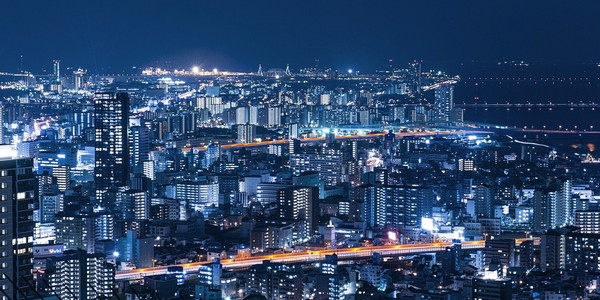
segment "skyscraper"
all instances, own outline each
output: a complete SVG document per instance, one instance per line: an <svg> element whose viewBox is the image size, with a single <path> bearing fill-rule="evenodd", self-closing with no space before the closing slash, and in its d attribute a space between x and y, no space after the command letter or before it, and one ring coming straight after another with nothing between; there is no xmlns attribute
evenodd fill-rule
<svg viewBox="0 0 600 300"><path fill-rule="evenodd" d="M450 122L450 113L453 107L453 86L449 84L442 84L437 88L435 90L435 115L436 121L441 122Z"/></svg>
<svg viewBox="0 0 600 300"><path fill-rule="evenodd" d="M2 268L0 275L0 288L4 291L0 295L0 299L21 299L34 298L30 286L33 282L32 270L33 266L33 232L34 228L33 209L37 182L33 172L33 159L1 159L0 164L0 217L2 221L0 225L0 253L0 264Z"/></svg>
<svg viewBox="0 0 600 300"><path fill-rule="evenodd" d="M115 187L124 186L128 180L129 168L128 125L129 98L127 93L104 92L97 92L94 97L95 119L95 154L96 158L95 167L95 185L97 202L102 206L109 207L113 205L107 203L106 192Z"/></svg>

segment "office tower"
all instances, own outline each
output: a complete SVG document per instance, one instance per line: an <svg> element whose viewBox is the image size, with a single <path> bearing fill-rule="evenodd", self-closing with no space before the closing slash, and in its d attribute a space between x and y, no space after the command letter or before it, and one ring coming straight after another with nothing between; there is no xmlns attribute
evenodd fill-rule
<svg viewBox="0 0 600 300"><path fill-rule="evenodd" d="M110 190L126 185L129 175L129 158L128 131L129 97L127 93L104 92L97 92L94 97L95 121L95 178L96 200L101 206L112 208L113 204L108 202L108 199L105 194Z"/></svg>
<svg viewBox="0 0 600 300"><path fill-rule="evenodd" d="M393 186L371 185L365 185L357 188L355 195L355 201L363 203L362 212L362 219L367 222L367 225L373 228L381 228L386 225L399 226L421 226L421 217L431 217L433 198L432 190L430 188L414 186Z"/></svg>
<svg viewBox="0 0 600 300"><path fill-rule="evenodd" d="M493 217L493 197L492 192L490 187L485 185L478 185L475 189L473 199L475 202L475 213L476 217L481 218L488 218Z"/></svg>
<svg viewBox="0 0 600 300"><path fill-rule="evenodd" d="M317 154L303 154L295 153L290 155L290 166L293 176L298 176L304 172L315 171L319 173L320 179L325 185L334 186L341 182L341 176L342 162L341 155Z"/></svg>
<svg viewBox="0 0 600 300"><path fill-rule="evenodd" d="M65 251L62 256L56 257L48 258L46 264L46 271L43 275L48 283L48 293L64 300L91 299L111 299L113 295L114 275L115 273L114 266L108 263L104 254L95 254L87 253L83 250L75 250L71 251Z"/></svg>
<svg viewBox="0 0 600 300"><path fill-rule="evenodd" d="M57 167L53 168L53 172L52 173L54 178L56 178L56 182L58 186L58 190L63 193L71 187L71 178L70 180L71 173L71 169L69 165L64 165Z"/></svg>
<svg viewBox="0 0 600 300"><path fill-rule="evenodd" d="M4 221L0 225L0 250L3 254L0 258L0 263L2 267L0 279L0 287L5 292L0 295L0 299L21 299L34 298L29 284L33 284L32 267L33 256L32 252L34 223L33 218L33 208L37 186L37 182L33 172L33 159L0 159L0 214L0 219Z"/></svg>
<svg viewBox="0 0 600 300"><path fill-rule="evenodd" d="M131 154L131 161L132 169L134 174L139 174L143 172L143 164L148 160L149 156L150 146L149 131L148 127L144 126L135 126L131 128L130 140Z"/></svg>
<svg viewBox="0 0 600 300"><path fill-rule="evenodd" d="M440 86L435 89L435 115L436 121L441 122L450 122L450 113L453 107L453 86L450 84L440 84Z"/></svg>
<svg viewBox="0 0 600 300"><path fill-rule="evenodd" d="M588 210L586 211L575 211L575 221L574 226L578 227L581 233L596 234L600 234L600 210Z"/></svg>
<svg viewBox="0 0 600 300"><path fill-rule="evenodd" d="M316 217L316 208L318 201L318 188L312 187L293 186L279 191L279 215L281 219L296 222L296 229L294 232L294 241L305 241L309 239L315 231Z"/></svg>
<svg viewBox="0 0 600 300"><path fill-rule="evenodd" d="M254 140L256 136L256 127L255 125L247 124L238 124L240 125L236 125L237 137L236 141L239 143L249 143L254 142Z"/></svg>

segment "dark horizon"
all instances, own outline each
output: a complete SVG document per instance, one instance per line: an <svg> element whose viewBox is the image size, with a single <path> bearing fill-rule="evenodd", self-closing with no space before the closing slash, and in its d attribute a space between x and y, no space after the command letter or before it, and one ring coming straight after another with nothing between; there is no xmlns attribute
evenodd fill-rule
<svg viewBox="0 0 600 300"><path fill-rule="evenodd" d="M498 3L459 1L450 3L439 1L413 2L381 1L376 3L359 1L305 1L298 3L230 1L226 3L185 1L163 2L129 1L125 4L114 1L87 3L69 0L51 2L39 1L25 3L13 1L5 3L0 18L0 71L15 71L19 69L22 54L24 69L35 73L51 69L52 60L59 59L65 66L82 67L94 72L116 72L129 69L133 66L159 66L171 68L198 66L231 70L254 71L260 63L267 68L284 68L288 63L294 68L314 65L317 58L321 65L343 70L349 68L370 72L388 65L389 58L399 67L415 59L422 60L432 68L453 72L462 63L470 61L531 60L549 63L596 63L600 46L596 37L600 35L600 20L596 17L600 3L573 4L556 1L513 1Z"/></svg>

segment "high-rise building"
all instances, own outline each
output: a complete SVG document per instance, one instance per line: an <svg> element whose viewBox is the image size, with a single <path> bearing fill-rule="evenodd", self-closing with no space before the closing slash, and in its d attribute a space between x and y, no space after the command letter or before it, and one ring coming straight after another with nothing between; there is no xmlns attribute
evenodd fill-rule
<svg viewBox="0 0 600 300"><path fill-rule="evenodd" d="M256 136L256 126L251 124L240 124L236 126L237 136L237 140L235 140L239 143L249 143L253 142Z"/></svg>
<svg viewBox="0 0 600 300"><path fill-rule="evenodd" d="M23 299L34 298L30 287L33 283L32 269L33 265L33 237L34 233L33 208L37 186L37 181L33 173L33 159L0 159L0 221L0 253L0 264L2 268L2 274L0 274L0 287L3 291L0 299Z"/></svg>
<svg viewBox="0 0 600 300"><path fill-rule="evenodd" d="M575 211L575 221L574 225L580 228L580 232L583 233L596 234L600 234L600 210L586 210L584 211Z"/></svg>
<svg viewBox="0 0 600 300"><path fill-rule="evenodd" d="M133 172L137 174L143 173L143 164L148 160L150 147L149 131L148 127L144 126L135 126L131 128L130 140L131 154L131 161Z"/></svg>
<svg viewBox="0 0 600 300"><path fill-rule="evenodd" d="M83 88L84 81L83 77L86 73L87 72L81 69L77 69L79 70L73 71L74 77L74 84L75 90L79 90Z"/></svg>
<svg viewBox="0 0 600 300"><path fill-rule="evenodd" d="M475 213L476 217L481 218L479 217L488 218L493 217L493 197L492 193L491 188L485 185L478 185L475 189L473 199L475 203Z"/></svg>
<svg viewBox="0 0 600 300"><path fill-rule="evenodd" d="M39 195L39 218L41 223L54 223L55 218L55 214L61 211L63 203L61 195L56 194L52 195Z"/></svg>
<svg viewBox="0 0 600 300"><path fill-rule="evenodd" d="M315 299L323 299L340 300L344 299L345 295L345 291L344 287L343 278L338 272L338 259L336 254L331 255L326 255L325 260L321 265L321 274L317 274L316 295Z"/></svg>
<svg viewBox="0 0 600 300"><path fill-rule="evenodd" d="M268 299L280 299L297 300L304 299L303 294L304 285L302 279L303 270L301 266L297 266L282 264L277 264L266 261L261 264L250 267L247 283L248 292L260 294Z"/></svg>
<svg viewBox="0 0 600 300"><path fill-rule="evenodd" d="M65 192L66 190L70 189L71 185L70 178L71 173L71 169L69 165L61 165L61 166L53 168L53 173L52 171L53 177L57 178L56 179L56 182L58 186L58 190L61 192Z"/></svg>
<svg viewBox="0 0 600 300"><path fill-rule="evenodd" d="M574 220L573 214L574 212L574 205L572 197L572 181L568 179L559 182L557 191L556 198L552 199L555 201L550 206L554 208L555 213L551 215L551 221L553 221L551 228L564 227L562 226L572 225Z"/></svg>
<svg viewBox="0 0 600 300"><path fill-rule="evenodd" d="M57 214L55 219L56 233L56 242L59 244L63 244L66 250L75 250L79 249L86 250L92 254L94 251L94 243L95 239L94 220L91 215L70 209L66 209L66 210Z"/></svg>
<svg viewBox="0 0 600 300"><path fill-rule="evenodd" d="M435 117L436 121L441 122L450 122L451 111L453 107L453 86L450 84L442 84L435 89Z"/></svg>
<svg viewBox="0 0 600 300"><path fill-rule="evenodd" d="M221 152L221 146L218 144L212 144L208 145L204 153L203 168L207 168L209 167L220 158Z"/></svg>
<svg viewBox="0 0 600 300"><path fill-rule="evenodd" d="M303 173L309 171L315 171L319 173L320 179L325 185L334 186L341 182L341 176L342 162L341 155L317 154L305 154L295 153L290 155L290 166L293 176L298 176Z"/></svg>
<svg viewBox="0 0 600 300"><path fill-rule="evenodd" d="M125 186L128 180L129 174L129 156L128 133L129 97L127 93L104 92L97 92L94 97L95 121L95 178L96 200L100 205L110 208L114 204L108 203L108 199L105 194L110 190L116 187Z"/></svg>
<svg viewBox="0 0 600 300"><path fill-rule="evenodd" d="M380 228L386 225L399 226L421 226L421 217L427 217L431 216L433 200L432 190L430 188L415 186L396 186L374 185L368 185L360 186L355 193L355 198L359 203L363 203L362 211L363 219L369 227Z"/></svg>
<svg viewBox="0 0 600 300"><path fill-rule="evenodd" d="M56 82L60 82L60 60L54 60L53 63L53 67L54 81Z"/></svg>
<svg viewBox="0 0 600 300"><path fill-rule="evenodd" d="M317 205L319 192L317 187L292 186L279 191L279 208L280 218L282 219L296 222L297 228L294 232L294 241L305 241L309 239L315 231L316 205Z"/></svg>
<svg viewBox="0 0 600 300"><path fill-rule="evenodd" d="M598 255L598 250L600 246L600 234L583 233L576 227L571 226L549 230L541 236L541 244L540 267L542 271L562 269L577 272L585 272L596 273L600 271L600 258Z"/></svg>
<svg viewBox="0 0 600 300"><path fill-rule="evenodd" d="M288 138L291 139L298 139L300 134L299 135L299 127L298 123L292 123L288 125Z"/></svg>
<svg viewBox="0 0 600 300"><path fill-rule="evenodd" d="M190 208L196 211L200 211L207 207L213 206L217 207L219 204L219 183L186 181L184 182L180 182L175 184L176 193L175 197L177 200L184 201L188 204Z"/></svg>
<svg viewBox="0 0 600 300"><path fill-rule="evenodd" d="M117 194L116 207L120 213L120 217L127 220L143 220L148 219L149 215L150 205L150 201L148 195L146 191L136 190L126 190L128 191L118 192Z"/></svg>
<svg viewBox="0 0 600 300"><path fill-rule="evenodd" d="M48 283L48 292L53 295L65 300L90 299L111 299L113 295L114 275L115 273L114 266L108 263L104 254L95 254L87 253L83 250L75 250L73 251L66 251L62 256L49 258L47 259L45 276Z"/></svg>

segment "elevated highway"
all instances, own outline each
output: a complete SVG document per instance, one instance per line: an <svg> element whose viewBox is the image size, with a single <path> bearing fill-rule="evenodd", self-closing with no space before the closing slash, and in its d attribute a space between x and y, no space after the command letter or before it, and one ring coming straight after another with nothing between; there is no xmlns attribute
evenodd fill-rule
<svg viewBox="0 0 600 300"><path fill-rule="evenodd" d="M268 261L276 263L307 263L320 261L324 260L326 255L336 254L340 260L348 259L369 258L375 253L379 253L383 256L398 256L445 251L446 247L453 245L453 243L447 242L441 242L437 243L393 245L362 247L301 252L256 256L244 259L232 259L222 260L221 262L224 269L242 269ZM196 273L200 265L212 263L207 261L191 263L130 270L122 270L116 272L115 277L117 281L138 279L149 276L166 274L169 267L174 266L178 266L183 267L186 273ZM485 248L485 240L467 241L461 243L462 249L468 250ZM515 239L517 245L524 241L532 239ZM539 244L539 239L533 239L535 243Z"/></svg>

